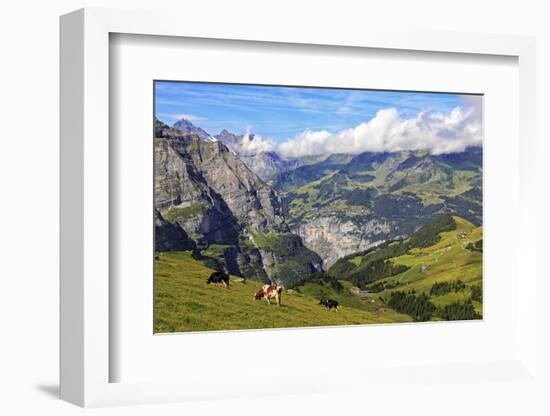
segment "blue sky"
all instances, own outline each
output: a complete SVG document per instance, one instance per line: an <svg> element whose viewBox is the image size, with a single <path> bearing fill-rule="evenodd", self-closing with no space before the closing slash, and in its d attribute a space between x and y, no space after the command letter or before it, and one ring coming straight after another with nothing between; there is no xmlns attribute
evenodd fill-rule
<svg viewBox="0 0 550 416"><path fill-rule="evenodd" d="M156 116L167 124L171 125L180 118L184 117L213 135L217 134L224 128L234 133L243 134L248 127L252 132L279 142L285 141L307 130L325 130L335 133L369 121L382 109L395 108L403 119L412 118L422 111L448 113L454 108L461 105L464 96L456 94L446 94L310 88L259 86L156 81L155 86Z"/></svg>

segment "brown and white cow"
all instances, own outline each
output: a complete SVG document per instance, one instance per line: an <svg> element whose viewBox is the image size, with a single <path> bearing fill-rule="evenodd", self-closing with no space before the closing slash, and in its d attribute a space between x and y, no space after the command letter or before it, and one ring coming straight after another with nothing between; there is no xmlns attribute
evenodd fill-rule
<svg viewBox="0 0 550 416"><path fill-rule="evenodd" d="M281 300L283 288L284 287L272 285L264 285L262 289L257 292L254 296L254 300L259 300L265 298L268 303L271 304L270 299L276 299L277 305L281 307Z"/></svg>

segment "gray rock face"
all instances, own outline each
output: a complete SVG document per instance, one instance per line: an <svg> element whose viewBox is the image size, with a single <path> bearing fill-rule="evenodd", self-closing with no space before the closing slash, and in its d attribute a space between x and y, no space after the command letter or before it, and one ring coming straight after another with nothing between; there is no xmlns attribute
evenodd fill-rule
<svg viewBox="0 0 550 416"><path fill-rule="evenodd" d="M343 219L336 216L322 216L305 221L291 230L301 236L306 246L310 248L320 255L323 260L323 264L326 270L340 258L349 254L367 249L389 239L397 238L399 233L394 224L388 221L373 219L362 222L355 222L348 219Z"/></svg>
<svg viewBox="0 0 550 416"><path fill-rule="evenodd" d="M192 234L202 234L207 242L225 242L235 236L244 226L256 231L273 230L280 232L288 231L282 215L282 202L277 193L260 179L220 142L206 142L192 135L174 139L155 139L155 195L157 208L168 218L175 218Z"/></svg>

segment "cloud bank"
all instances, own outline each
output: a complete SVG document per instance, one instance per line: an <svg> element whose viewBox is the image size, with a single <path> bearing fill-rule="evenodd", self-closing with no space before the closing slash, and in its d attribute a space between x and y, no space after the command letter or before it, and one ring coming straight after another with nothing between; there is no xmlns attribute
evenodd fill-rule
<svg viewBox="0 0 550 416"><path fill-rule="evenodd" d="M246 131L241 140L239 144L239 152L246 155L251 155L263 152L266 152L275 150L277 145L273 140L269 139L265 139L261 136L256 134L251 134L251 128L247 127Z"/></svg>
<svg viewBox="0 0 550 416"><path fill-rule="evenodd" d="M476 98L463 100L467 107L460 106L447 113L422 111L412 118L402 118L396 108L382 109L369 121L334 134L325 130L319 131L307 130L286 141L280 143L247 133L242 141L243 150L249 153L274 150L286 158L295 158L310 155L322 155L338 153L346 153L355 154L367 151L390 151L423 150L435 154L455 153L464 151L467 147L482 144L482 134L481 99Z"/></svg>

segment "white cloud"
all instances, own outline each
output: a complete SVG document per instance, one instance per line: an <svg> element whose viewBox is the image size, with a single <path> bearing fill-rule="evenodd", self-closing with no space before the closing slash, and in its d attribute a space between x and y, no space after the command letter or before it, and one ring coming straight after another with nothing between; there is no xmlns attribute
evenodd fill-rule
<svg viewBox="0 0 550 416"><path fill-rule="evenodd" d="M323 154L330 153L329 148L336 144L335 141L328 140L332 135L327 130L317 131L306 130L293 138L281 143L277 146L277 150L283 157L290 158L316 154Z"/></svg>
<svg viewBox="0 0 550 416"><path fill-rule="evenodd" d="M191 122L202 121L204 121L208 119L205 117L200 116L196 115L183 113L178 113L180 114L159 114L160 116L164 116L170 119L178 121L182 119L185 119Z"/></svg>
<svg viewBox="0 0 550 416"><path fill-rule="evenodd" d="M395 108L380 109L370 121L332 135L327 131L305 131L291 139L277 145L276 149L283 157L292 158L310 155L318 155L338 153L348 153L355 154L367 151L389 151L424 150L437 154L461 152L468 146L481 144L482 139L481 97L472 97L462 101L467 107L457 107L447 113L420 112L415 118L403 119Z"/></svg>
<svg viewBox="0 0 550 416"><path fill-rule="evenodd" d="M274 141L270 139L265 139L259 135L254 135L250 133L250 129L248 127L246 132L243 136L240 142L239 149L239 153L250 155L274 150L276 145Z"/></svg>

